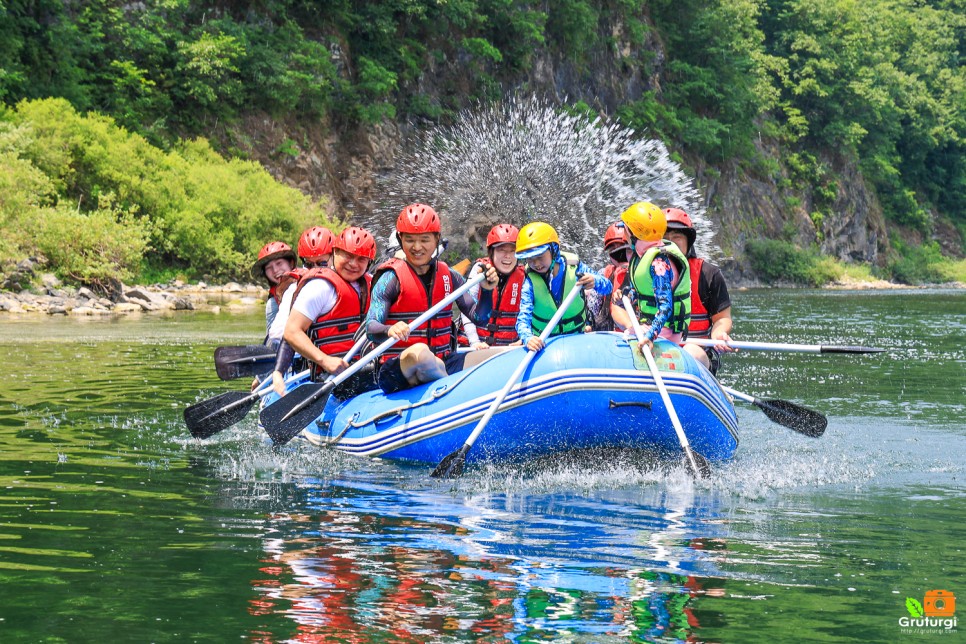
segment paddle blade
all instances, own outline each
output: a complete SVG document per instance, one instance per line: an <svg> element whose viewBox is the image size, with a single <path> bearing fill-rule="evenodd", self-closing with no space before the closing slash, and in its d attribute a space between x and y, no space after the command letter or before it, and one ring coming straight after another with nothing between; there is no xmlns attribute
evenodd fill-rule
<svg viewBox="0 0 966 644"><path fill-rule="evenodd" d="M880 353L885 351L885 349L879 348L873 348L861 346L834 346L822 345L820 351L822 353L836 353L859 354L863 354Z"/></svg>
<svg viewBox="0 0 966 644"><path fill-rule="evenodd" d="M201 439L207 438L237 423L245 417L253 405L258 399L258 395L240 391L231 391L190 406L184 410L184 420L192 436Z"/></svg>
<svg viewBox="0 0 966 644"><path fill-rule="evenodd" d="M216 373L223 380L228 380L265 374L273 370L276 357L276 352L266 345L247 345L245 346L225 346L216 348L214 354Z"/></svg>
<svg viewBox="0 0 966 644"><path fill-rule="evenodd" d="M273 442L277 446L284 445L296 436L322 413L332 387L328 384L307 383L296 388L263 410L259 419Z"/></svg>
<svg viewBox="0 0 966 644"><path fill-rule="evenodd" d="M466 456L471 446L464 443L460 448L444 458L430 475L435 478L456 478L462 475L464 469Z"/></svg>
<svg viewBox="0 0 966 644"><path fill-rule="evenodd" d="M707 459L698 452L687 446L685 452L684 462L687 469L694 478L708 479L711 475L711 466Z"/></svg>
<svg viewBox="0 0 966 644"><path fill-rule="evenodd" d="M810 437L819 437L823 435L828 423L827 418L820 413L800 406L785 400L761 400L755 399L754 404L759 408L774 422Z"/></svg>

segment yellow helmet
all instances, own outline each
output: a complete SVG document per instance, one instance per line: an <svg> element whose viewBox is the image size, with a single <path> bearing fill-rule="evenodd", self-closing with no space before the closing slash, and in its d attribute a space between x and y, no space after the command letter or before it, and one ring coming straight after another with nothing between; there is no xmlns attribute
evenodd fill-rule
<svg viewBox="0 0 966 644"><path fill-rule="evenodd" d="M629 207L622 213L621 218L633 235L639 239L650 242L662 240L667 227L666 217L664 212L657 206L648 202L637 202Z"/></svg>
<svg viewBox="0 0 966 644"><path fill-rule="evenodd" d="M552 244L559 244L559 240L556 230L550 225L543 222L531 222L520 229L516 242L516 255L518 259L526 259L537 256L550 249Z"/></svg>

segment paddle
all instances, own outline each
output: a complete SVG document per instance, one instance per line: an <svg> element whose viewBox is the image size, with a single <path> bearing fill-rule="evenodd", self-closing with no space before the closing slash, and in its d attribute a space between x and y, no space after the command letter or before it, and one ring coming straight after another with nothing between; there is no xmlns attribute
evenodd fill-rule
<svg viewBox="0 0 966 644"><path fill-rule="evenodd" d="M706 458L691 448L686 435L672 403L651 351L644 343L644 333L628 297L624 294L622 301L624 308L632 322L641 350L647 362L651 374L654 379L679 441L686 458L686 463L692 475L698 477L707 478L710 474L710 465Z"/></svg>
<svg viewBox="0 0 966 644"><path fill-rule="evenodd" d="M800 406L791 402L779 399L763 400L754 397L723 386L724 390L732 396L753 404L761 409L767 417L776 423L810 437L819 437L823 435L828 423L827 418L820 413Z"/></svg>
<svg viewBox="0 0 966 644"><path fill-rule="evenodd" d="M201 439L207 438L235 424L244 418L258 399L268 394L271 390L272 380L267 378L254 392L234 391L227 392L187 407L184 411L184 420L192 436ZM306 377L310 372L306 370L288 378L287 383Z"/></svg>
<svg viewBox="0 0 966 644"><path fill-rule="evenodd" d="M266 407L262 412L260 418L263 425L275 445L283 445L300 433L309 423L319 416L331 391L337 386L360 371L394 345L399 340L389 337L374 350L332 379L320 384L307 384L300 386L278 401ZM474 287L486 278L482 273L469 281L410 323L410 330L416 329L452 303L464 293Z"/></svg>
<svg viewBox="0 0 966 644"><path fill-rule="evenodd" d="M723 342L732 348L741 349L811 353L840 353L859 354L880 353L886 349L856 346L812 345L790 344L755 342L733 341ZM716 340L693 338L689 338L684 342L706 347L713 347L723 343Z"/></svg>
<svg viewBox="0 0 966 644"><path fill-rule="evenodd" d="M265 345L246 345L244 346L223 346L215 349L214 357L216 372L221 380L230 380L245 377L251 377L272 371L276 357L276 351Z"/></svg>
<svg viewBox="0 0 966 644"><path fill-rule="evenodd" d="M444 478L457 477L461 475L465 465L465 457L484 428L495 413L509 392L518 381L525 370L537 353L532 351L527 351L521 362L509 378L506 384L500 391L474 429L461 447L445 457L441 461L430 475L436 478ZM584 288L576 283L563 301L540 335L540 339L545 342L575 298Z"/></svg>

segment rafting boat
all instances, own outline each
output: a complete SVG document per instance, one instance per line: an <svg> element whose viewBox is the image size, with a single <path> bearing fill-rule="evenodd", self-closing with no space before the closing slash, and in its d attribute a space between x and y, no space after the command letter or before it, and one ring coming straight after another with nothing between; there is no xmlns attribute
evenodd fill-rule
<svg viewBox="0 0 966 644"><path fill-rule="evenodd" d="M616 333L587 333L551 338L543 351L537 354L481 433L466 462L527 460L573 450L600 448L639 448L680 455L681 447L654 380L635 345ZM461 446L525 356L524 348L513 348L471 368L436 381L387 395L375 390L344 401L331 396L320 416L302 431L302 436L317 446L329 446L354 455L435 463ZM692 448L713 462L730 458L738 445L737 420L731 401L713 376L678 346L662 340L655 345L656 362Z"/></svg>

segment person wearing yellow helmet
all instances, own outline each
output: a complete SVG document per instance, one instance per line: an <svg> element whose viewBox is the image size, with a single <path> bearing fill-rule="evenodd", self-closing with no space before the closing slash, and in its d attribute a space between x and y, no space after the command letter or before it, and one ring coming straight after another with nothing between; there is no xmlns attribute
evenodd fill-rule
<svg viewBox="0 0 966 644"><path fill-rule="evenodd" d="M650 347L659 335L680 344L690 322L691 300L691 286L689 265L686 257L675 244L663 239L667 225L665 213L657 206L648 202L638 202L626 209L621 216L630 246L628 272L630 288L636 296L636 307L640 321L645 327L645 346ZM612 315L616 323L626 328L632 328L632 323L624 309L615 302L612 306Z"/></svg>
<svg viewBox="0 0 966 644"><path fill-rule="evenodd" d="M675 243L688 259L692 278L691 319L688 330L688 338L709 338L720 342L717 346L705 348L694 344L685 344L684 348L715 375L720 365L719 353L736 351L728 345L733 325L731 313L731 301L725 280L718 266L697 256L695 250L696 230L689 215L683 210L676 208L668 208L664 210L667 222L667 229L664 238Z"/></svg>
<svg viewBox="0 0 966 644"><path fill-rule="evenodd" d="M545 346L539 335L556 312L558 306L577 283L585 289L592 288L600 297L611 294L611 283L582 262L574 255L561 252L558 235L553 227L543 222L532 222L520 229L516 243L516 258L527 262L526 275L523 285L516 328L520 341L530 351L540 351ZM587 322L587 308L583 297L574 299L564 316L552 332L551 336L582 332Z"/></svg>

